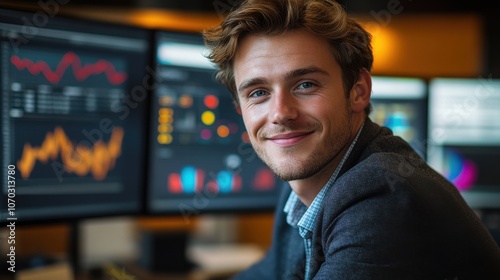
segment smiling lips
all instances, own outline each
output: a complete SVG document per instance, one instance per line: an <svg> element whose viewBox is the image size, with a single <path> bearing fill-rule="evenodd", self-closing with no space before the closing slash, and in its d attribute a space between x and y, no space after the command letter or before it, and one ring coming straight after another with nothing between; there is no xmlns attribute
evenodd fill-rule
<svg viewBox="0 0 500 280"><path fill-rule="evenodd" d="M291 132L289 133L278 134L272 137L268 137L265 139L269 140L275 144L281 146L290 146L295 144L299 142L305 138L313 132Z"/></svg>

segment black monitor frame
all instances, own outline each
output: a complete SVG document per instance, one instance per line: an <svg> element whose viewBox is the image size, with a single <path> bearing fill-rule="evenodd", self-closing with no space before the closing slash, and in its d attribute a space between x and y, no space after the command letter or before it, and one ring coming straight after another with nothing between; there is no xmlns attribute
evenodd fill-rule
<svg viewBox="0 0 500 280"><path fill-rule="evenodd" d="M147 113L150 92L155 82L154 72L150 68L152 58L150 44L152 36L151 30L129 26L69 17L42 9L31 11L0 7L0 18L2 75L1 79L2 93L2 169L4 170L0 205L1 209L0 223L4 224L10 221L8 202L12 202L14 217L19 224L74 222L84 218L128 215L141 215L144 211L144 183L147 170L145 155L147 139L145 124L149 121ZM91 153L93 162L102 162L101 168L83 170L81 160L73 168L62 161L60 151L57 160L48 160L46 164L40 164L40 157L26 157L20 167L20 159L27 147L34 151L42 151L42 143L56 143L46 140L51 137L66 140L73 144L58 146L73 147L73 154L78 149L93 148L96 143L102 144L100 151L107 151L111 160L97 160L96 153ZM16 165L14 200L8 201L8 167ZM30 112L18 108L24 108L22 93L13 99L14 90L29 90L32 97ZM24 88L22 82L10 80L14 78L22 79L30 76L30 89ZM53 62L58 59L60 68L65 60L70 65L58 73ZM89 85L80 88L77 79L84 81L90 80ZM12 69L19 66L25 67L13 76ZM67 184L67 194L61 194L62 184ZM37 178L45 180L42 187L34 182ZM39 91L45 91L44 107ZM74 96L85 96L78 102L74 100ZM16 101L17 110L10 110ZM42 65L42 70L34 68ZM98 67L104 67L107 72Z"/></svg>

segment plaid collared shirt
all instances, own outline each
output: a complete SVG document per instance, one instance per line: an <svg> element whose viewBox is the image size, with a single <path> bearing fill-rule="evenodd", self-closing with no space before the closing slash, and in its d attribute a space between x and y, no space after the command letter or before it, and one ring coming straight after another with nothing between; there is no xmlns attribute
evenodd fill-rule
<svg viewBox="0 0 500 280"><path fill-rule="evenodd" d="M301 236L304 240L306 259L305 275L304 279L307 280L311 279L310 270L310 266L312 250L312 233L316 220L317 215L323 203L326 192L334 183L346 159L347 159L359 137L363 126L359 130L355 138L349 147L346 153L341 160L338 166L326 184L322 188L309 207L305 206L296 194L296 193L292 191L284 207L284 212L287 213L287 223L291 226L298 229Z"/></svg>

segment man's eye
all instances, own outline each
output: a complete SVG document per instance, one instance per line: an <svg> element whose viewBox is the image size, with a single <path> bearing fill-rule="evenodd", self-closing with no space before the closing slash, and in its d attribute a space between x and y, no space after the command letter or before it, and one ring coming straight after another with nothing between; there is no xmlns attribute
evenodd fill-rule
<svg viewBox="0 0 500 280"><path fill-rule="evenodd" d="M304 82L300 84L297 88L298 89L306 89L310 88L314 86L314 84L310 82Z"/></svg>
<svg viewBox="0 0 500 280"><path fill-rule="evenodd" d="M261 90L259 90L252 92L250 95L250 97L261 97L266 95L267 93L265 91Z"/></svg>

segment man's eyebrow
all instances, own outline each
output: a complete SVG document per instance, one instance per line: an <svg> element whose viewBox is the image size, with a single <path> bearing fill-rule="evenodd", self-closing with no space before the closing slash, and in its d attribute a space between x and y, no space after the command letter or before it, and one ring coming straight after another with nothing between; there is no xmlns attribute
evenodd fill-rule
<svg viewBox="0 0 500 280"><path fill-rule="evenodd" d="M328 72L320 68L313 66L309 67L296 69L291 71L285 75L285 79L288 80L292 79L309 74L318 73L324 75L328 75Z"/></svg>
<svg viewBox="0 0 500 280"><path fill-rule="evenodd" d="M261 84L268 83L268 80L264 78L253 78L242 82L238 88L238 92L241 92L248 88L258 84Z"/></svg>

